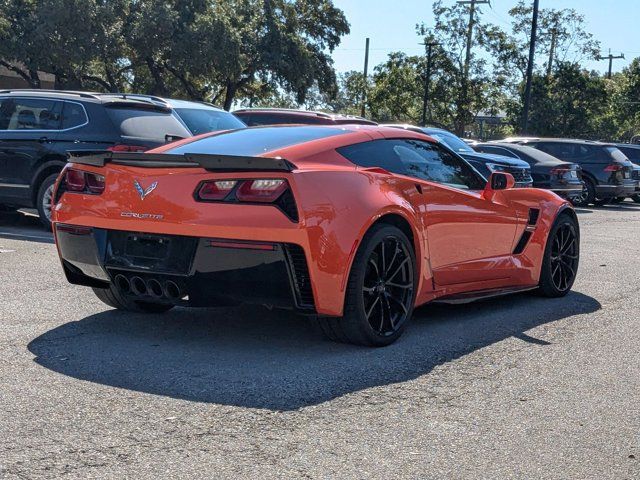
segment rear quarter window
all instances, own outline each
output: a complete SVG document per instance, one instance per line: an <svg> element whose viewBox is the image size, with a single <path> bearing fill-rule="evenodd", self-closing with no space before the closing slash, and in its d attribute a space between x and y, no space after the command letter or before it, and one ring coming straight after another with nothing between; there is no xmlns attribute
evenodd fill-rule
<svg viewBox="0 0 640 480"><path fill-rule="evenodd" d="M106 107L107 114L115 126L120 132L123 137L151 140L164 143L166 135L181 137L186 138L191 136L190 133L170 111L139 108L124 107Z"/></svg>

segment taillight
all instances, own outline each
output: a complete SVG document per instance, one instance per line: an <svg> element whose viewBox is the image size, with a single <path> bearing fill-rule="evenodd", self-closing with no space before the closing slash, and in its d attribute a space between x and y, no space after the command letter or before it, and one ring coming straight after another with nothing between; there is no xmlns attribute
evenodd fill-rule
<svg viewBox="0 0 640 480"><path fill-rule="evenodd" d="M606 172L617 172L623 170L624 167L622 165L616 164L611 164L604 168L605 173Z"/></svg>
<svg viewBox="0 0 640 480"><path fill-rule="evenodd" d="M105 180L104 176L94 173L69 168L65 172L63 183L64 191L92 194L102 194L105 188Z"/></svg>
<svg viewBox="0 0 640 480"><path fill-rule="evenodd" d="M224 199L233 189L238 181L232 180L222 180L220 181L211 181L203 183L199 189L197 195L197 199L208 201L219 201Z"/></svg>
<svg viewBox="0 0 640 480"><path fill-rule="evenodd" d="M563 178L566 174L569 174L570 170L569 168L563 167L555 167L550 170L550 174L552 175L556 175L558 179L559 178Z"/></svg>
<svg viewBox="0 0 640 480"><path fill-rule="evenodd" d="M273 203L287 190L289 186L287 181L283 179L250 179L246 180L218 180L206 181L201 184L196 191L196 199L203 201L230 201L256 203ZM235 195L229 195L234 191Z"/></svg>
<svg viewBox="0 0 640 480"><path fill-rule="evenodd" d="M236 193L237 199L242 202L247 202L270 203L276 201L279 197L288 187L286 180L278 179L256 179L254 180L246 180L241 184Z"/></svg>
<svg viewBox="0 0 640 480"><path fill-rule="evenodd" d="M65 175L65 181L66 187L68 191L81 192L85 190L86 186L85 172L77 170L71 169L67 169Z"/></svg>
<svg viewBox="0 0 640 480"><path fill-rule="evenodd" d="M117 144L107 148L108 151L117 152L143 152L149 148L145 146L133 145Z"/></svg>

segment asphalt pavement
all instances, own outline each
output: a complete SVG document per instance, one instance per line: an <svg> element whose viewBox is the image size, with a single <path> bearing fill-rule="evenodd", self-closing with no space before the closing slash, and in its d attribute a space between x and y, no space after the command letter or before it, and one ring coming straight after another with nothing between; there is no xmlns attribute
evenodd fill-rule
<svg viewBox="0 0 640 480"><path fill-rule="evenodd" d="M108 310L89 289L66 284L50 234L41 229L34 214L0 214L0 479L44 478L113 479L201 478L510 479L639 479L640 467L640 206L626 201L623 205L579 210L582 233L581 265L574 291L567 298L551 300L524 294L465 305L421 307L401 340L386 349L371 349L326 342L310 320L285 312L253 307L196 310L178 309L157 317Z"/></svg>

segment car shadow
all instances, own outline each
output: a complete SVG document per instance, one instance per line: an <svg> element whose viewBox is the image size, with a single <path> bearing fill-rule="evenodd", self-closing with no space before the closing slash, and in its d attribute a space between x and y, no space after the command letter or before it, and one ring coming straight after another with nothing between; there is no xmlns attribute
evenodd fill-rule
<svg viewBox="0 0 640 480"><path fill-rule="evenodd" d="M53 235L43 227L38 216L30 211L0 211L0 238L12 240L19 240L36 242L41 243L54 243Z"/></svg>
<svg viewBox="0 0 640 480"><path fill-rule="evenodd" d="M466 305L430 305L417 310L413 321L401 339L389 347L376 349L337 344L322 340L311 319L280 311L271 311L258 307L245 307L201 310L181 308L160 316L106 311L55 328L34 339L28 346L38 364L64 375L104 385L191 401L284 411L317 404L363 389L406 381L427 374L435 367L507 338L515 337L533 348L543 348L549 342L529 336L525 332L537 326L575 315L593 312L602 307L596 299L573 291L566 298L549 300L523 294Z"/></svg>

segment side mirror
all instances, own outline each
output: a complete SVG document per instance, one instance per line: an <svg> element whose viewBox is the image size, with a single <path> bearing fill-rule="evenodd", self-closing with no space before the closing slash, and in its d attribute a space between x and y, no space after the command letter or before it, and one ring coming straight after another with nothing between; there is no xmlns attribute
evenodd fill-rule
<svg viewBox="0 0 640 480"><path fill-rule="evenodd" d="M515 186L515 178L509 173L493 172L490 177L485 188L485 191L496 191L510 189Z"/></svg>

